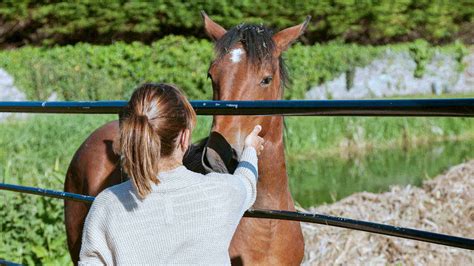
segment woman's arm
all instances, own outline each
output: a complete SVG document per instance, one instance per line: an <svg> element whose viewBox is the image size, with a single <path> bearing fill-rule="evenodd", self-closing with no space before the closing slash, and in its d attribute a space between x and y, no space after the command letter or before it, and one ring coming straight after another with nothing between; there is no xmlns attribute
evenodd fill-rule
<svg viewBox="0 0 474 266"><path fill-rule="evenodd" d="M262 128L258 124L249 135L244 139L245 146L238 165L236 171L234 172L234 176L243 176L239 179L243 182L245 189L245 199L241 208L240 213L242 214L253 205L256 199L257 191L258 169L258 162L257 155L263 150L264 146L263 147L264 140L259 135Z"/></svg>
<svg viewBox="0 0 474 266"><path fill-rule="evenodd" d="M240 161L233 175L226 175L214 173L208 174L208 176L225 182L232 188L229 196L234 206L239 213L241 217L247 209L248 209L255 203L257 192L258 168L258 155L263 149L263 138L258 136L261 130L261 126L257 125L251 133L246 137L244 149L240 158Z"/></svg>
<svg viewBox="0 0 474 266"><path fill-rule="evenodd" d="M257 192L258 170L258 165L257 154L256 149L250 146L245 148L240 159L240 161L234 173L235 176L239 176L243 183L245 188L246 194L242 210L240 211L243 213L253 205L256 199Z"/></svg>

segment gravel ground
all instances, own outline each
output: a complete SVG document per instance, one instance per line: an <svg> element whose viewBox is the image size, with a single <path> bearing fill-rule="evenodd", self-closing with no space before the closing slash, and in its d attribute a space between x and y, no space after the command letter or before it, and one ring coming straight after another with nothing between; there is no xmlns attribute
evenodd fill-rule
<svg viewBox="0 0 474 266"><path fill-rule="evenodd" d="M378 194L365 192L352 195L336 203L308 209L307 212L320 213L344 217L424 230L470 238L474 238L474 159L472 161L453 167L446 173L435 178L424 182L421 188L409 186L404 187L394 186L389 192ZM384 236L357 231L321 225L302 223L303 231L305 238L305 258L304 265L448 265L474 265L474 252L462 249L393 237Z"/></svg>

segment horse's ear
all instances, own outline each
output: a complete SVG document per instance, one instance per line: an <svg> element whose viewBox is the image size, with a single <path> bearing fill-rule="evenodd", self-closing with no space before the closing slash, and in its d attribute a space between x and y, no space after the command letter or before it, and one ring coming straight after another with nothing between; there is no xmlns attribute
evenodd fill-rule
<svg viewBox="0 0 474 266"><path fill-rule="evenodd" d="M203 19L205 31L206 31L207 35L215 41L219 40L226 32L226 30L221 26L209 18L207 14L203 11L201 11L201 15Z"/></svg>
<svg viewBox="0 0 474 266"><path fill-rule="evenodd" d="M306 20L302 23L298 25L282 30L274 35L272 37L276 45L277 49L277 52L276 50L278 56L290 46L292 42L293 42L299 37L303 34L308 24L311 19L311 16L307 16Z"/></svg>

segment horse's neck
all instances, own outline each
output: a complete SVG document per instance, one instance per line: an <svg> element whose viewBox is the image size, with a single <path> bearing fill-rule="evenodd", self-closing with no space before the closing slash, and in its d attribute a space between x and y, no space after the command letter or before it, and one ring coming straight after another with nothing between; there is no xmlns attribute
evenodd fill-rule
<svg viewBox="0 0 474 266"><path fill-rule="evenodd" d="M283 117L274 116L268 132L264 138L266 142L264 150L260 156L259 161L259 172L260 176L258 182L258 195L257 208L260 204L266 207L270 204L278 204L285 203L289 197L288 179L286 169L286 164L284 151L283 134Z"/></svg>

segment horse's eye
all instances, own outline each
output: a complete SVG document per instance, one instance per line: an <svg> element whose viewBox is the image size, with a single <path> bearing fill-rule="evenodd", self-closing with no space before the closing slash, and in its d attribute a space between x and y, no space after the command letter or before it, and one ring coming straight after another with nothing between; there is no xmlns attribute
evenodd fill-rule
<svg viewBox="0 0 474 266"><path fill-rule="evenodd" d="M272 80L272 76L268 76L263 79L262 80L260 83L260 85L265 86L270 84Z"/></svg>

